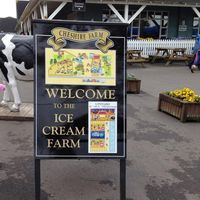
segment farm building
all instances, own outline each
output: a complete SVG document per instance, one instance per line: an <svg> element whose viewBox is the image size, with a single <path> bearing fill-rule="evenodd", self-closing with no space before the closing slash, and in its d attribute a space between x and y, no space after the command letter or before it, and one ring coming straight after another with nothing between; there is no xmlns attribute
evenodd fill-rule
<svg viewBox="0 0 200 200"><path fill-rule="evenodd" d="M76 12L72 11L72 6L73 2L70 0L35 0L25 1L17 0L18 14L18 23L16 28L19 33L31 34L31 19L45 19L50 20L54 19L71 20L87 20L108 22L125 23L129 23L128 33L128 37L132 39L140 37L141 38L168 39L181 38L194 38L200 31L200 0L86 0L86 8L85 12Z"/></svg>

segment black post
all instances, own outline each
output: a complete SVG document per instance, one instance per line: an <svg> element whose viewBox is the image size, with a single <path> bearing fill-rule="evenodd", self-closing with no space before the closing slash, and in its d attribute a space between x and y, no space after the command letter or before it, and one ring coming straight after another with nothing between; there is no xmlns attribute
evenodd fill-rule
<svg viewBox="0 0 200 200"><path fill-rule="evenodd" d="M40 200L40 185L41 181L40 181L41 179L40 174L41 176L40 171L40 159L35 159L35 200Z"/></svg>
<svg viewBox="0 0 200 200"><path fill-rule="evenodd" d="M121 160L120 158L120 200L126 200L126 158L122 158Z"/></svg>

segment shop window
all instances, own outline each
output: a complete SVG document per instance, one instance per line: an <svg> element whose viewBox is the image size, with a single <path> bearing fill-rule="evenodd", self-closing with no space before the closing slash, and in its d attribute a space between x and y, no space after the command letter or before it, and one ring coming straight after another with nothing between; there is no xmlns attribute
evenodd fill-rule
<svg viewBox="0 0 200 200"><path fill-rule="evenodd" d="M121 22L119 18L110 10L105 10L103 13L102 17L102 21L105 22L111 22L112 24L112 22L116 23L120 23ZM118 12L123 16L123 12L122 11Z"/></svg>
<svg viewBox="0 0 200 200"><path fill-rule="evenodd" d="M143 19L147 19L147 12L143 12L140 14L140 18Z"/></svg>
<svg viewBox="0 0 200 200"><path fill-rule="evenodd" d="M164 27L161 31L161 35L167 35L167 29L165 28Z"/></svg>
<svg viewBox="0 0 200 200"><path fill-rule="evenodd" d="M145 11L138 15L137 17L130 25L128 28L128 38L132 38L131 39L140 37L142 38L146 38L161 39L167 38L168 32L168 18L169 14L170 13L166 12ZM103 13L102 18L104 22L121 22L117 16L110 10L105 10ZM130 11L129 14L129 18L134 15L133 14L137 11ZM124 16L124 15L123 11L119 11L122 16Z"/></svg>
<svg viewBox="0 0 200 200"><path fill-rule="evenodd" d="M129 34L130 32L129 37L132 38L139 38L137 37L145 38L164 39L166 39L168 34L168 16L169 16L168 12L162 12L148 11L144 11L146 12L142 12L138 17L137 21L134 20L131 25L129 29L130 29ZM132 12L132 16L134 13L136 12Z"/></svg>

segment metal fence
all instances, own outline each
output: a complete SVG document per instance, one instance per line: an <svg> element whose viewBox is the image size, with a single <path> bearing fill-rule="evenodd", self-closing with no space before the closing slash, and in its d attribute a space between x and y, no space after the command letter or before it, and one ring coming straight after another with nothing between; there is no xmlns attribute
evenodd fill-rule
<svg viewBox="0 0 200 200"><path fill-rule="evenodd" d="M168 39L164 40L128 40L127 45L128 50L138 49L139 50L143 50L142 52L142 56L148 57L150 55L155 55L156 52L156 48L186 48L186 54L192 54L192 50L194 46L195 42L195 40L173 40Z"/></svg>

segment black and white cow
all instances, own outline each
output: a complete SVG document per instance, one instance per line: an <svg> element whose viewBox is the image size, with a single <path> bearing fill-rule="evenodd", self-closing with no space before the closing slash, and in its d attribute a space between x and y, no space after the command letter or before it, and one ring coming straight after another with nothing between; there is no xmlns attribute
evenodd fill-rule
<svg viewBox="0 0 200 200"><path fill-rule="evenodd" d="M8 101L10 101L11 93L13 96L14 102L11 108L11 111L17 112L21 109L20 108L21 101L16 82L16 79L21 80L33 80L33 37L31 36L20 35L8 34L2 34L4 33L0 34L0 82L1 82L6 85L6 90L5 90L3 95L3 99L0 104L2 106L8 106Z"/></svg>

